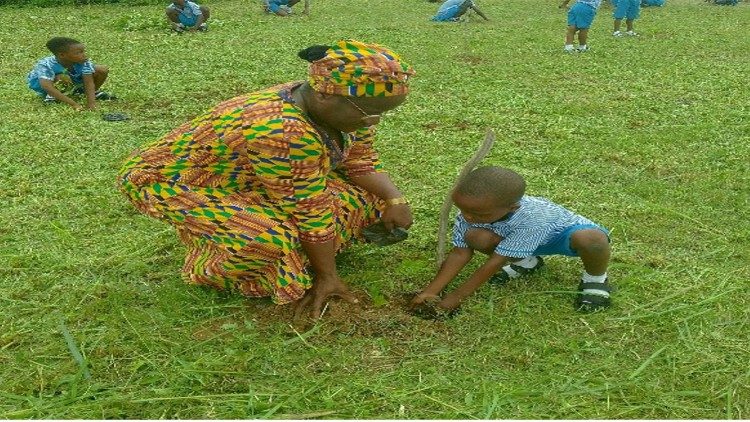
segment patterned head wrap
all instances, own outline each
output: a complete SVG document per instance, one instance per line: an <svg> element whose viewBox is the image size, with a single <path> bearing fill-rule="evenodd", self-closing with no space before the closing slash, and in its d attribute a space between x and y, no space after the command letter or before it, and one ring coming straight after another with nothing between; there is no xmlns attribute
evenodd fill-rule
<svg viewBox="0 0 750 422"><path fill-rule="evenodd" d="M354 40L343 40L332 46L314 46L300 52L301 57L311 62L309 69L309 84L316 91L329 94L356 97L380 97L401 95L408 93L408 78L416 73L413 68L402 60L396 53L382 46L374 44L367 44Z"/></svg>

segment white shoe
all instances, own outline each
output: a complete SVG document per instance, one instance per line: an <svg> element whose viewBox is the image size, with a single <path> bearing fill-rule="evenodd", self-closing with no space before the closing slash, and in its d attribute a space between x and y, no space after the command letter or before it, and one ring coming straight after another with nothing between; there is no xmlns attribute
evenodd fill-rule
<svg viewBox="0 0 750 422"><path fill-rule="evenodd" d="M638 34L634 31L630 30L632 31L627 31L625 34L629 36L638 36Z"/></svg>
<svg viewBox="0 0 750 422"><path fill-rule="evenodd" d="M564 50L563 51L567 53L574 53L576 51L574 47L572 45L568 46L564 46Z"/></svg>
<svg viewBox="0 0 750 422"><path fill-rule="evenodd" d="M615 37L622 37L623 35L624 34L620 31L616 31L611 34Z"/></svg>
<svg viewBox="0 0 750 422"><path fill-rule="evenodd" d="M585 52L590 50L590 48L586 45L582 45L584 46L579 46L577 50L579 52Z"/></svg>

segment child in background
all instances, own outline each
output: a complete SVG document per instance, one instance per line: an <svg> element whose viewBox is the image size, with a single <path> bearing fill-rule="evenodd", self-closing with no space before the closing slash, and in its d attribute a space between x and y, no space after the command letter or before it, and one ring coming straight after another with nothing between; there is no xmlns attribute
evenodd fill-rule
<svg viewBox="0 0 750 422"><path fill-rule="evenodd" d="M87 109L96 109L96 100L104 100L115 99L112 95L99 89L107 78L109 70L107 66L93 64L88 58L85 52L85 46L79 41L65 37L55 37L46 42L46 46L54 55L39 60L27 77L28 86L43 98L45 103L62 102L67 104L77 110L84 108L67 94L85 94L87 101Z"/></svg>
<svg viewBox="0 0 750 422"><path fill-rule="evenodd" d="M195 31L207 31L207 22L210 17L210 12L209 8L205 6L201 6L194 2L187 0L175 0L167 7L165 12L169 22L172 26L172 30L176 32L181 33L186 30Z"/></svg>
<svg viewBox="0 0 750 422"><path fill-rule="evenodd" d="M578 33L578 37L579 45L577 51L584 52L589 49L587 44L588 32L596 14L597 10L601 3L601 0L578 0L570 9L568 13L568 24L564 49L565 52L572 52L576 51L573 44L576 32ZM566 8L570 0L564 0L559 7Z"/></svg>
<svg viewBox="0 0 750 422"><path fill-rule="evenodd" d="M271 13L275 14L279 16L287 16L292 14L292 9L290 8L301 1L299 0L265 0L265 9L267 13Z"/></svg>
<svg viewBox="0 0 750 422"><path fill-rule="evenodd" d="M636 36L637 34L634 30L633 26L634 20L638 18L640 10L641 0L618 0L618 1L613 14L614 20L614 29L613 36L618 37L624 36L620 30L622 19L626 17L626 30L625 35L632 36Z"/></svg>
<svg viewBox="0 0 750 422"><path fill-rule="evenodd" d="M476 5L473 0L447 0L442 4L437 13L431 20L441 22L457 22L461 16L462 16L470 9L474 10L479 15L486 20L489 20Z"/></svg>
<svg viewBox="0 0 750 422"><path fill-rule="evenodd" d="M543 198L524 195L526 182L519 174L506 168L492 166L475 169L460 182L452 193L452 199L460 211L453 229L453 248L443 263L438 273L430 284L411 301L412 309L418 309L426 302L440 299L438 295L459 273L477 251L489 256L486 262L473 273L467 281L443 297L437 305L438 309L449 311L457 309L463 300L489 280L502 285L510 279L531 274L544 265L541 255L563 255L581 257L584 268L573 307L581 311L594 311L610 306L609 287L606 272L610 256L609 238L607 230L589 220Z"/></svg>

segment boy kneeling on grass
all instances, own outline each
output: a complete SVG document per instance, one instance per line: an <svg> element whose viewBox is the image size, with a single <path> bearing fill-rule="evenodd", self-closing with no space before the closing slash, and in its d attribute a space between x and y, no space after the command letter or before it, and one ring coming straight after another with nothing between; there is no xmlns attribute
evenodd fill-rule
<svg viewBox="0 0 750 422"><path fill-rule="evenodd" d="M194 2L187 0L175 0L167 7L165 12L168 20L172 26L172 30L178 33L182 33L187 30L190 31L208 31L207 22L210 17L210 10L205 6L201 6Z"/></svg>
<svg viewBox="0 0 750 422"><path fill-rule="evenodd" d="M116 98L112 95L99 89L107 78L109 70L107 66L95 65L87 57L84 44L74 39L63 37L54 37L45 44L54 55L39 60L27 77L28 86L43 98L44 103L63 102L80 111L83 107L65 93L74 95L81 94L86 95L88 109L96 109L96 100L110 100Z"/></svg>
<svg viewBox="0 0 750 422"><path fill-rule="evenodd" d="M523 177L511 170L495 166L476 168L459 182L452 194L452 199L460 211L455 220L453 232L453 248L433 280L424 290L412 299L411 309L418 311L424 306L437 302L438 311L455 311L464 300L487 281L502 285L510 279L531 274L545 265L541 255L580 256L584 269L573 306L579 311L594 311L610 306L610 287L607 281L607 270L610 254L608 231L591 221L543 198L524 195L526 185ZM489 255L487 261L471 275L469 279L441 299L438 295L458 274L471 259L475 251Z"/></svg>

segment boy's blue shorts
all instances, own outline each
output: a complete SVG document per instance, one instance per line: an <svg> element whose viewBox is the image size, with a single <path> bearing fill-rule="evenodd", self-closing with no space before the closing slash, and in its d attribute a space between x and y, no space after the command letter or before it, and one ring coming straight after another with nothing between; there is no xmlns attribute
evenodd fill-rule
<svg viewBox="0 0 750 422"><path fill-rule="evenodd" d="M28 87L34 91L40 96L45 97L47 93L41 86L39 79L33 79L28 81ZM82 76L70 76L73 83L73 89L77 88L81 88L84 86ZM67 86L64 90L70 89Z"/></svg>
<svg viewBox="0 0 750 422"><path fill-rule="evenodd" d="M639 18L640 6L640 0L618 0L618 1L613 14L614 19L621 19L625 18L628 20L633 20Z"/></svg>
<svg viewBox="0 0 750 422"><path fill-rule="evenodd" d="M177 16L179 20L184 26L189 27L195 26L195 23L196 25L198 19L197 16L189 17L188 17L181 14Z"/></svg>
<svg viewBox="0 0 750 422"><path fill-rule="evenodd" d="M581 3L575 3L570 9L568 13L568 25L574 26L578 29L589 29L596 14L596 9L589 5ZM625 0L620 0L621 2Z"/></svg>
<svg viewBox="0 0 750 422"><path fill-rule="evenodd" d="M594 224L578 224L567 228L551 242L545 245L541 245L534 251L533 255L553 255L578 256L577 252L570 247L570 239L573 233L580 230L591 229L599 229L609 238L609 232L602 227Z"/></svg>

